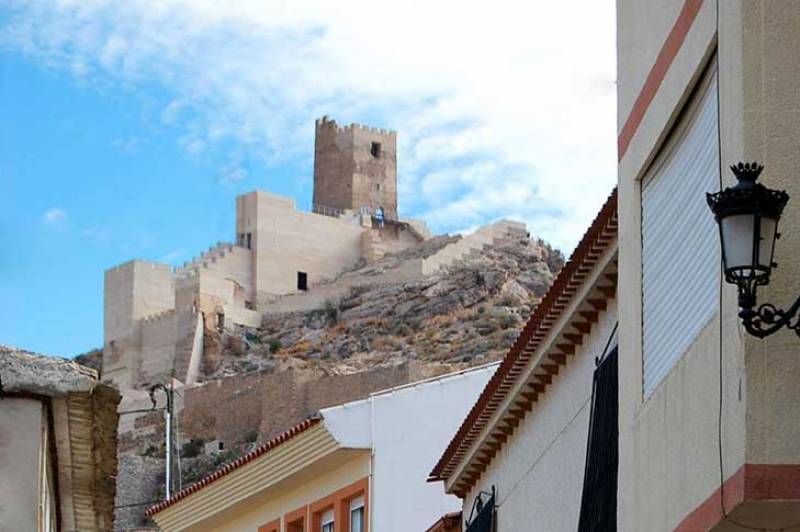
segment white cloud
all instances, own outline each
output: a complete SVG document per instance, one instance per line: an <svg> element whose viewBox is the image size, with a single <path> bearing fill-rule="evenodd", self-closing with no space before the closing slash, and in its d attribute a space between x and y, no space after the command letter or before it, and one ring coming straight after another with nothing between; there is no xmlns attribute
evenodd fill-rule
<svg viewBox="0 0 800 532"><path fill-rule="evenodd" d="M358 121L399 130L401 213L429 219L434 230L455 230L512 214L528 222L531 232L569 249L576 242L615 183L616 163L614 0L511 1L413 0L383 4L365 0L334 2L323 0L245 0L226 2L211 0L6 0L6 23L0 30L0 45L26 54L48 66L66 71L81 81L130 89L146 83L160 83L172 97L160 119L184 130L176 144L193 154L228 141L264 155L259 165L312 156L313 120L326 113L341 122ZM226 180L245 178L241 166L232 165Z"/></svg>
<svg viewBox="0 0 800 532"><path fill-rule="evenodd" d="M173 262L183 256L183 250L173 250L160 257L159 262L168 264Z"/></svg>
<svg viewBox="0 0 800 532"><path fill-rule="evenodd" d="M111 232L109 228L105 226L93 225L82 230L81 235L92 242L100 244L107 242L111 234Z"/></svg>
<svg viewBox="0 0 800 532"><path fill-rule="evenodd" d="M42 218L45 223L52 226L59 226L63 224L67 219L67 215L64 210L58 207L53 207L45 212Z"/></svg>
<svg viewBox="0 0 800 532"><path fill-rule="evenodd" d="M141 149L146 142L143 138L135 135L117 138L111 141L111 146L120 152L130 155L139 153Z"/></svg>

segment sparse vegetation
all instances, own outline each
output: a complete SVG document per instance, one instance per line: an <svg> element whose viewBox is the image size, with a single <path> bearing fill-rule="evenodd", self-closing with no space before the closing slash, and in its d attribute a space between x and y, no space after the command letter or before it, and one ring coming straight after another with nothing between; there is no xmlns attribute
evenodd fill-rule
<svg viewBox="0 0 800 532"><path fill-rule="evenodd" d="M268 347L271 354L273 354L277 353L281 350L282 346L282 345L281 341L275 338L270 338L267 342Z"/></svg>
<svg viewBox="0 0 800 532"><path fill-rule="evenodd" d="M299 367L337 373L358 372L375 365L394 364L412 358L422 363L447 364L449 369L498 360L513 342L538 298L544 294L563 261L561 254L544 243L516 236L483 248L455 264L419 281L397 284L357 286L337 300L331 299L315 310L264 317L262 329L242 334L249 348L239 358L228 352L216 373L226 375L254 371L279 371L283 368ZM395 266L371 263L362 268L378 270ZM257 336L261 343L250 341Z"/></svg>
<svg viewBox="0 0 800 532"><path fill-rule="evenodd" d="M191 438L189 442L184 443L180 451L180 458L194 458L200 455L204 449L205 441L201 438Z"/></svg>

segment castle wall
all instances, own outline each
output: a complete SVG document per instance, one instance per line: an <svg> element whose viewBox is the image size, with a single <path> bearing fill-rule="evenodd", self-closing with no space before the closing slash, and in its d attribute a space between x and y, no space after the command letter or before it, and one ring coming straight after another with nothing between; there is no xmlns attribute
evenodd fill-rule
<svg viewBox="0 0 800 532"><path fill-rule="evenodd" d="M174 359L175 378L183 382L187 382L193 363L201 364L198 358L202 359L203 353L203 314L190 307L180 307L175 318L176 325L175 332Z"/></svg>
<svg viewBox="0 0 800 532"><path fill-rule="evenodd" d="M198 272L180 279L176 282L176 306L183 311L193 310L201 312L207 316L210 321L208 325L213 328L217 326L218 313L224 314L224 326L239 325L254 327L260 326L260 313L245 307L250 301L245 289L233 279L224 275L223 271L202 269ZM182 329L184 334L194 327L194 321L189 326Z"/></svg>
<svg viewBox="0 0 800 532"><path fill-rule="evenodd" d="M397 219L397 184L396 161L396 133L357 125L351 126L353 137L353 159L354 171L352 175L353 190L352 203L352 208L357 209L362 206L368 206L373 213L381 206L386 216L393 219ZM380 146L380 153L375 157L371 151L373 142L378 142Z"/></svg>
<svg viewBox="0 0 800 532"><path fill-rule="evenodd" d="M133 260L106 271L104 277L104 329L103 374L104 381L111 381L123 388L128 388L138 382L138 373L143 360L139 324L140 319L174 308L175 303L173 274L169 266L152 262Z"/></svg>
<svg viewBox="0 0 800 532"><path fill-rule="evenodd" d="M218 278L232 281L239 285L249 301L249 296L252 292L252 252L244 247L238 246L232 246L221 256L215 257L211 260L204 263L202 271L211 274L215 274Z"/></svg>
<svg viewBox="0 0 800 532"><path fill-rule="evenodd" d="M106 342L131 335L134 331L136 321L145 317L174 307L173 273L168 265L145 261L133 260L105 271L104 280L104 337Z"/></svg>
<svg viewBox="0 0 800 532"><path fill-rule="evenodd" d="M184 388L184 407L180 415L181 433L208 440L218 439L225 442L240 441L255 429L263 440L282 431L322 408L365 397L371 393L406 383L418 377L412 364L375 369L357 374L328 376L315 379L312 372L290 370L278 373L242 376L218 380ZM223 416L219 407L223 402L226 406Z"/></svg>
<svg viewBox="0 0 800 532"><path fill-rule="evenodd" d="M316 124L314 167L314 184L313 201L314 205L321 205L338 209L353 209L353 190L349 178L354 172L354 161L352 156L353 146L353 139L352 130L347 130L340 128L333 122L322 119Z"/></svg>
<svg viewBox="0 0 800 532"><path fill-rule="evenodd" d="M391 254L398 253L404 250L411 248L420 244L421 240L414 233L410 228L395 224L385 225L379 232L386 253Z"/></svg>
<svg viewBox="0 0 800 532"><path fill-rule="evenodd" d="M142 358L137 378L144 384L152 384L158 382L162 382L172 374L175 355L176 333L176 315L174 310L168 310L140 321L140 337Z"/></svg>
<svg viewBox="0 0 800 532"><path fill-rule="evenodd" d="M333 278L344 270L352 267L361 259L361 234L366 229L342 219L296 211L292 201L261 191L255 191L244 196L238 204L243 210L242 215L237 217L237 223L241 223L239 232L251 235L254 278L257 304L261 305L269 300L271 296L298 292L298 272L306 272L309 289L324 280Z"/></svg>
<svg viewBox="0 0 800 532"><path fill-rule="evenodd" d="M266 314L307 311L320 308L327 304L337 304L343 298L349 295L353 288L363 286L374 286L404 283L418 281L422 277L423 259L413 259L406 261L401 265L378 274L373 273L343 277L329 284L321 285L308 292L298 293L282 296L260 307L260 311Z"/></svg>

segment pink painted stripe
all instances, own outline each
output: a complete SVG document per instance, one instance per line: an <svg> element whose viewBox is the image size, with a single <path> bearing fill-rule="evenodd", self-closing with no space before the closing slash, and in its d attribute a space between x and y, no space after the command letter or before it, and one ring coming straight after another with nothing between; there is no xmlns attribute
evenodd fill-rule
<svg viewBox="0 0 800 532"><path fill-rule="evenodd" d="M630 144L658 90L681 47L702 6L704 0L686 0L676 21L663 45L627 118L618 138L618 160L622 160Z"/></svg>

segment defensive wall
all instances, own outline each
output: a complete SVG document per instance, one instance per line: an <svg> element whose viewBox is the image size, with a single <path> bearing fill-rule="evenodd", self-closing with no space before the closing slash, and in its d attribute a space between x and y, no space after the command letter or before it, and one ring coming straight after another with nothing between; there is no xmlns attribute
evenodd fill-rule
<svg viewBox="0 0 800 532"><path fill-rule="evenodd" d="M376 368L359 373L327 376L313 370L289 370L275 373L235 376L187 386L176 383L176 406L179 411L178 425L181 439L200 438L206 441L218 440L229 444L242 443L255 432L263 440L275 435L320 409L365 397L371 393L428 377L429 371L413 360L398 365ZM142 450L146 444L164 438L164 420L162 410L122 416L119 428L119 448L122 453ZM146 391L132 391L119 409L123 411L148 409L152 406ZM163 406L159 397L158 406Z"/></svg>

